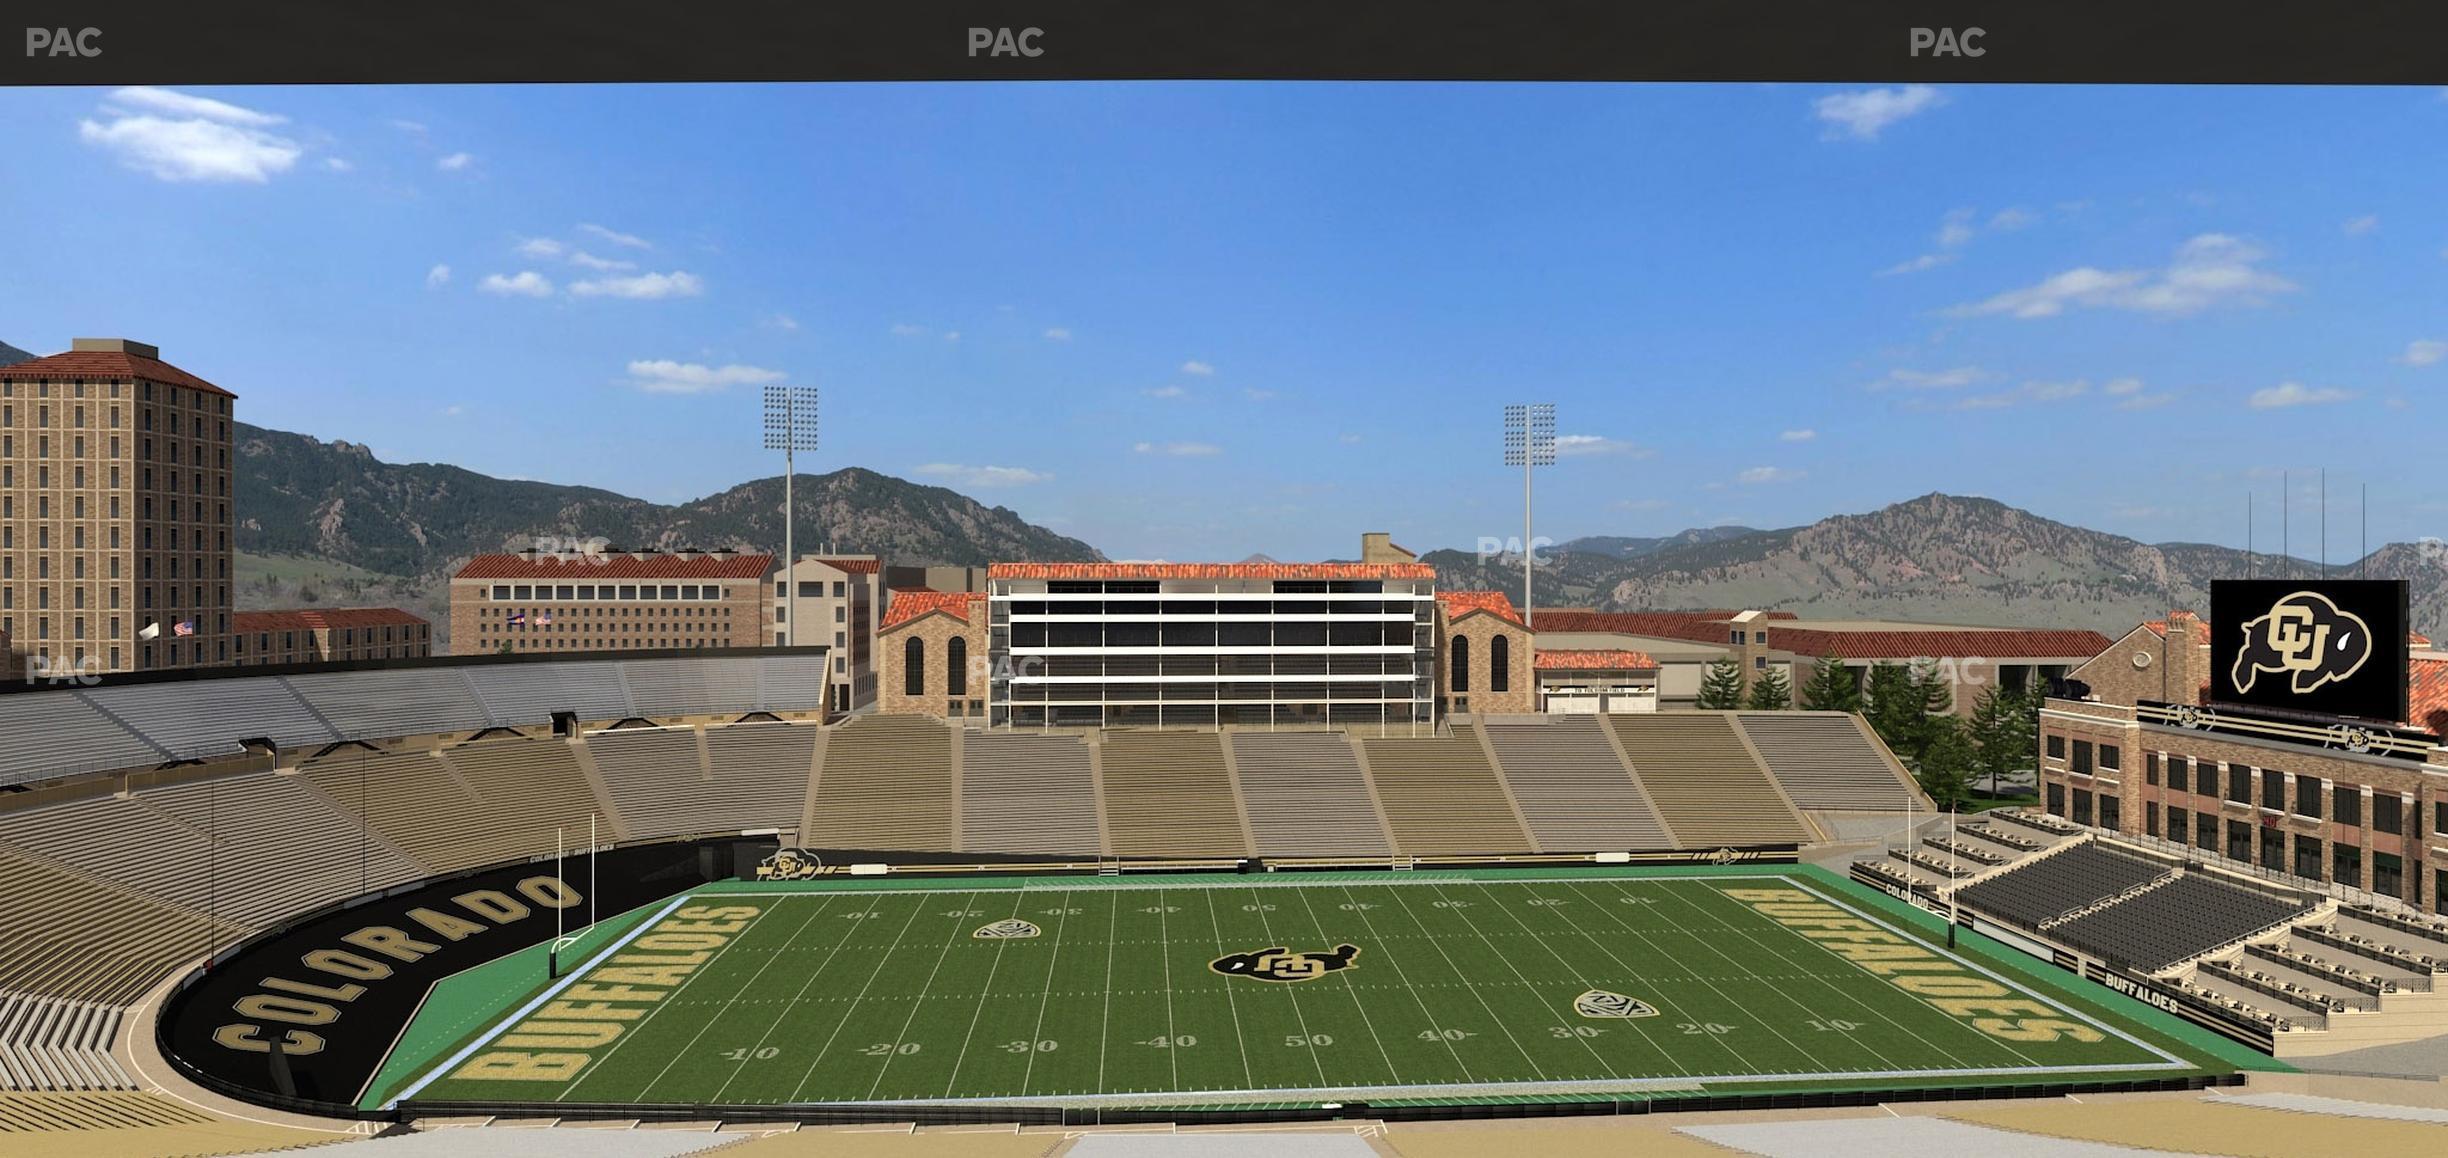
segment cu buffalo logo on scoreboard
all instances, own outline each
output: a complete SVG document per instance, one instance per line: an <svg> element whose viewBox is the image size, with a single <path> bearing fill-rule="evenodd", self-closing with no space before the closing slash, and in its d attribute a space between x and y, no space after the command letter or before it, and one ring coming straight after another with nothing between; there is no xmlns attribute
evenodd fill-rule
<svg viewBox="0 0 2448 1158"><path fill-rule="evenodd" d="M1271 982L1300 982L1314 980L1336 971L1352 968L1360 949L1354 944L1341 944L1328 952L1293 952L1281 946L1224 956L1209 963L1212 971L1229 976L1245 976Z"/></svg>
<svg viewBox="0 0 2448 1158"><path fill-rule="evenodd" d="M2353 676L2372 658L2375 640L2364 618L2343 609L2321 592L2304 590L2281 596L2265 613L2240 625L2245 636L2228 678L2238 693L2250 693L2265 675L2285 681L2292 694L2302 695Z"/></svg>

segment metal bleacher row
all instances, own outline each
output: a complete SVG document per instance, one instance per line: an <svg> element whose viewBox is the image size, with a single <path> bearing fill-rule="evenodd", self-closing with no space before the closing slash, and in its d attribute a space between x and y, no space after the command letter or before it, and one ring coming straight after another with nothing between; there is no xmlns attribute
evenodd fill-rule
<svg viewBox="0 0 2448 1158"><path fill-rule="evenodd" d="M180 966L290 916L394 884L581 847L591 827L604 844L771 830L812 847L885 853L1028 854L1075 860L1138 857L1400 857L1696 849L1809 841L1811 828L1786 795L1784 769L1743 742L1744 715L1460 724L1444 734L1368 738L1340 732L1117 731L1091 735L965 729L924 717L869 715L831 726L775 720L772 670L744 660L693 692L686 660L660 667L610 662L447 672L417 670L392 685L366 681L387 671L196 682L224 715L213 725L170 710L153 686L134 698L88 689L0 696L0 763L51 785L0 799L0 1003L0 1088L100 1088L120 1080L104 1065L117 1015ZM128 761L112 775L65 778L30 772L60 736ZM234 736L286 736L276 760L177 765L164 754L234 751ZM563 735L491 723L573 703L605 726ZM429 729L383 746L334 738L393 726ZM638 711L652 705L698 720L664 724ZM544 691L561 666L570 683Z"/></svg>

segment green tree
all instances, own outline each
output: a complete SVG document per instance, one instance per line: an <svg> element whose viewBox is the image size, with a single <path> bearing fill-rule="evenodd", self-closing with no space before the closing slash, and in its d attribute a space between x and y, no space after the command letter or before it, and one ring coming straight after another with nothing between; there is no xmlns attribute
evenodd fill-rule
<svg viewBox="0 0 2448 1158"><path fill-rule="evenodd" d="M1748 708L1759 711L1784 711L1791 709L1793 700L1791 683L1783 668L1771 666L1754 678L1748 698Z"/></svg>
<svg viewBox="0 0 2448 1158"><path fill-rule="evenodd" d="M1731 710L1741 707L1743 694L1741 669L1737 661L1729 655L1711 663L1698 691L1695 706L1703 710Z"/></svg>
<svg viewBox="0 0 2448 1158"><path fill-rule="evenodd" d="M1852 672L1833 654L1822 657L1817 661L1810 677L1801 690L1800 703L1803 710L1858 712L1862 710L1860 689Z"/></svg>
<svg viewBox="0 0 2448 1158"><path fill-rule="evenodd" d="M1925 730L1927 740L1915 771L1919 785L1941 811L1956 811L1969 793L1979 759L1979 752L1968 736L1968 729L1955 717L1950 714L1930 717L1931 723Z"/></svg>
<svg viewBox="0 0 2448 1158"><path fill-rule="evenodd" d="M1866 720L1887 746L1909 765L1918 762L1926 732L1926 716L1921 707L1917 690L1912 685L1910 674L1904 667L1891 663L1876 663L1870 669L1865 683L1862 711Z"/></svg>

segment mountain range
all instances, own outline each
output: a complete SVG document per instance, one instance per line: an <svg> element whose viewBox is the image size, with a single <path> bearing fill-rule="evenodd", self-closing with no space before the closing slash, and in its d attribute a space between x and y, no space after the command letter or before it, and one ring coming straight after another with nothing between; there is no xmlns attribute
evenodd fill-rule
<svg viewBox="0 0 2448 1158"><path fill-rule="evenodd" d="M1872 618L2093 629L2114 635L2176 607L2207 610L2209 580L2227 576L2318 573L2317 564L2198 543L2151 543L2061 523L1989 499L1933 493L1875 510L1782 529L1712 526L1659 537L1593 536L1545 549L1534 572L1538 605L1624 610L1716 607L1790 610L1812 618ZM701 499L666 506L596 488L494 478L448 465L381 463L362 445L237 425L241 607L289 606L322 600L397 602L446 623L445 577L472 553L521 549L542 536L601 538L619 546L724 546L780 552L782 479L759 479ZM1105 557L1095 548L954 492L856 467L800 478L799 548L875 553L894 563L980 565L997 560L1094 561ZM2448 553L2435 542L2389 544L2331 573L2410 579L2415 627L2436 637L2448 632ZM1426 555L1446 587L1520 591L1520 562L1442 549Z"/></svg>

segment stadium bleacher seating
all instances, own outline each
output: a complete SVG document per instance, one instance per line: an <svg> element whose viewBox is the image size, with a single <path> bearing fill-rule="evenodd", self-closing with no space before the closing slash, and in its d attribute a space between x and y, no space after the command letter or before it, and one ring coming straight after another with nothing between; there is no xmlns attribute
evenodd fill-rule
<svg viewBox="0 0 2448 1158"><path fill-rule="evenodd" d="M226 917L259 927L323 904L427 876L426 870L398 855L390 846L363 833L356 819L338 811L294 776L264 772L189 781L142 791L136 799L201 832L211 825L221 849L211 863L216 876L217 910Z"/></svg>
<svg viewBox="0 0 2448 1158"><path fill-rule="evenodd" d="M81 698L63 690L0 696L0 783L26 783L75 773L144 766L165 759L168 755Z"/></svg>
<svg viewBox="0 0 2448 1158"><path fill-rule="evenodd" d="M1254 841L1259 855L1285 857L1388 856L1392 849L1348 738L1340 732L1240 732L1230 738Z"/></svg>
<svg viewBox="0 0 2448 1158"><path fill-rule="evenodd" d="M585 744L633 839L713 832L726 827L704 790L706 775L697 729L685 726L604 731L587 736Z"/></svg>
<svg viewBox="0 0 2448 1158"><path fill-rule="evenodd" d="M550 855L558 844L581 847L588 836L590 817L598 818L599 839L613 827L601 819L605 811L586 782L568 742L557 738L527 739L484 740L443 750L440 757L463 778L480 802L479 814L463 818L452 867L464 867Z"/></svg>
<svg viewBox="0 0 2448 1158"><path fill-rule="evenodd" d="M1595 716L1555 716L1527 722L1488 722L1485 730L1506 779L1539 846L1548 852L1669 849L1676 845Z"/></svg>
<svg viewBox="0 0 2448 1158"><path fill-rule="evenodd" d="M281 680L269 678L229 678L99 687L68 693L81 697L175 759L191 759L231 754L240 750L239 740L266 736L285 747L306 747L343 738ZM53 693L35 693L37 698Z"/></svg>
<svg viewBox="0 0 2448 1158"><path fill-rule="evenodd" d="M702 794L708 819L716 822L716 831L759 829L795 830L803 817L813 773L813 761L823 732L817 726L774 722L708 726L703 731L709 777Z"/></svg>
<svg viewBox="0 0 2448 1158"><path fill-rule="evenodd" d="M1193 857L1239 857L1251 853L1225 761L1220 734L1210 732L1120 731L1106 734L1099 756L1108 833L1112 854L1118 857L1188 856Z"/></svg>
<svg viewBox="0 0 2448 1158"><path fill-rule="evenodd" d="M1470 725L1454 725L1451 736L1430 738L1382 737L1361 740L1397 852L1409 856L1522 853L1535 848L1516 818L1513 806Z"/></svg>
<svg viewBox="0 0 2448 1158"><path fill-rule="evenodd" d="M0 1090L97 1090L134 1088L134 1084L110 1052L124 1012L109 1004L0 992Z"/></svg>
<svg viewBox="0 0 2448 1158"><path fill-rule="evenodd" d="M1039 853L1092 858L1102 851L1090 749L1079 735L978 731L964 736L962 764L962 840L964 849L996 853Z"/></svg>
<svg viewBox="0 0 2448 1158"><path fill-rule="evenodd" d="M1901 766L1884 752L1855 715L1838 712L1743 712L1734 717L1774 777L1798 808L1887 812L1930 807L1917 794Z"/></svg>
<svg viewBox="0 0 2448 1158"><path fill-rule="evenodd" d="M1699 712L1606 716L1663 822L1684 848L1811 842L1815 836L1766 771L1745 746L1729 714Z"/></svg>
<svg viewBox="0 0 2448 1158"><path fill-rule="evenodd" d="M623 675L635 704L634 714L644 716L675 715L693 716L742 711L741 706L758 704L758 680L755 666L710 658L681 658L632 661L622 663Z"/></svg>
<svg viewBox="0 0 2448 1158"><path fill-rule="evenodd" d="M2183 961L2284 922L2307 908L2305 901L2224 883L2205 873L2187 872L2166 884L2053 927L2050 935L2070 945L2149 972Z"/></svg>
<svg viewBox="0 0 2448 1158"><path fill-rule="evenodd" d="M0 814L0 842L201 913L209 907L214 884L206 872L206 843L203 829L189 826L131 796L103 795Z"/></svg>
<svg viewBox="0 0 2448 1158"><path fill-rule="evenodd" d="M2036 928L2063 915L2168 875L2174 870L2165 863L2120 853L2093 841L2018 865L1965 888L1958 898L1964 905L2016 924Z"/></svg>
<svg viewBox="0 0 2448 1158"><path fill-rule="evenodd" d="M299 773L327 797L413 861L435 871L467 864L461 848L462 819L477 808L477 801L457 777L429 752L381 753L346 748L302 766Z"/></svg>
<svg viewBox="0 0 2448 1158"><path fill-rule="evenodd" d="M583 721L616 721L636 714L621 676L622 663L600 661L467 667L467 679L484 706L491 725L504 726L548 721L554 711L570 711Z"/></svg>
<svg viewBox="0 0 2448 1158"><path fill-rule="evenodd" d="M204 956L213 944L226 945L249 930L225 920L215 920L116 884L0 847L0 927L10 931L0 942L0 991L126 1005L167 975L177 963Z"/></svg>
<svg viewBox="0 0 2448 1158"><path fill-rule="evenodd" d="M492 722L460 668L393 671L347 671L288 676L283 682L342 736L414 735L469 731L485 728Z"/></svg>
<svg viewBox="0 0 2448 1158"><path fill-rule="evenodd" d="M822 848L950 851L956 848L951 730L939 721L919 716L874 715L856 719L830 732L801 843Z"/></svg>

